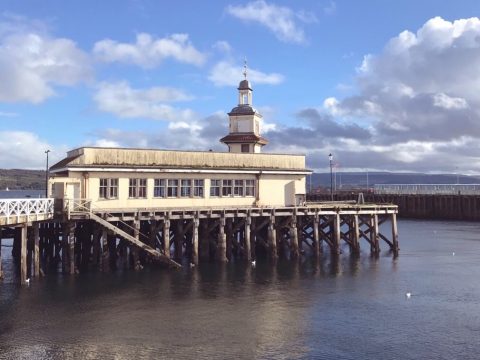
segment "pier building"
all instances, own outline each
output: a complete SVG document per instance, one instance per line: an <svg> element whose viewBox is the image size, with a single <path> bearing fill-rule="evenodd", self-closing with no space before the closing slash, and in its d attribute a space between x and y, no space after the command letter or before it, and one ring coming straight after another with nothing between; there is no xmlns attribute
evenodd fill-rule
<svg viewBox="0 0 480 360"><path fill-rule="evenodd" d="M397 206L389 204L358 204L354 202L306 202L306 176L312 172L305 167L305 155L268 154L261 151L268 142L261 134L261 115L252 105L252 87L246 77L238 85L238 104L229 113L229 132L220 141L228 146L228 152L83 147L69 151L66 157L51 167L48 192L51 197L34 204L16 199L0 201L0 245L2 237L14 237L13 254L19 265L22 283L31 276L58 270L71 274L97 267L104 270L119 267L138 269L155 260L177 267L186 262L193 266L202 261L214 260L224 262L235 259L251 261L262 255L274 260L281 256L294 259L304 254L319 258L327 246L334 257L342 252L342 241L347 244L350 252L359 254L361 240L369 244L370 252L376 255L380 253L380 240L384 241L395 256L399 250L396 218ZM381 231L387 221L391 224L389 237Z"/></svg>

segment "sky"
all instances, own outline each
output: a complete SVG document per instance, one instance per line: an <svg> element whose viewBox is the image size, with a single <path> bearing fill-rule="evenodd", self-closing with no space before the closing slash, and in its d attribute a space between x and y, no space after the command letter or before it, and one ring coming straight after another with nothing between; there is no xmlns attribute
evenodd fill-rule
<svg viewBox="0 0 480 360"><path fill-rule="evenodd" d="M237 85L243 79L242 67L246 58L249 78L253 88L253 105L263 116L262 134L270 141L263 152L306 154L307 167L320 172L329 170L328 154L332 154L338 171L381 171L480 174L480 18L480 2L476 0L440 1L436 0L408 0L226 1L85 0L81 1L46 0L39 2L23 0L1 0L0 5L0 168L45 168L45 150L50 150L50 164L63 158L68 150L83 146L96 146L227 151L226 146L218 141L228 132L228 112L237 105Z"/></svg>

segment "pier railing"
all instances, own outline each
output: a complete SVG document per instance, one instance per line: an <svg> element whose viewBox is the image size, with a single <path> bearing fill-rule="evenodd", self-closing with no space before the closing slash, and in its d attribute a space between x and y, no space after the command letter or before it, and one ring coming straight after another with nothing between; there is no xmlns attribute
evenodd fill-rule
<svg viewBox="0 0 480 360"><path fill-rule="evenodd" d="M23 223L33 221L42 221L53 217L54 213L54 198L42 198L40 199L0 199L0 225L9 225Z"/></svg>
<svg viewBox="0 0 480 360"><path fill-rule="evenodd" d="M405 195L480 195L480 184L376 184L374 187L374 194L380 194Z"/></svg>

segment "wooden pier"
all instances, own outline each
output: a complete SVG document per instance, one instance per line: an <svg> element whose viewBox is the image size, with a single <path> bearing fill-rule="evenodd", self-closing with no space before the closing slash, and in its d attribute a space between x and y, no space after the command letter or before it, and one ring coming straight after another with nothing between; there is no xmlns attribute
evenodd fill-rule
<svg viewBox="0 0 480 360"><path fill-rule="evenodd" d="M17 223L11 220L0 228L0 238L14 238L12 254L20 272L23 284L32 277L59 272L73 274L94 269L108 271L120 268L137 270L148 264L159 262L172 267L194 266L203 261L251 261L261 256L274 261L280 257L296 259L302 256L320 257L323 252L328 251L335 257L342 252L342 242L346 243L352 254L359 254L361 240L365 241L372 255L380 254L380 243L384 242L395 257L398 253L397 206L389 205L359 204L344 202L309 203L300 207L256 208L145 209L118 211L90 209L88 201L67 202L56 214L51 214L43 221L23 221L26 217L17 217ZM389 223L388 230L382 233L381 228L385 222Z"/></svg>

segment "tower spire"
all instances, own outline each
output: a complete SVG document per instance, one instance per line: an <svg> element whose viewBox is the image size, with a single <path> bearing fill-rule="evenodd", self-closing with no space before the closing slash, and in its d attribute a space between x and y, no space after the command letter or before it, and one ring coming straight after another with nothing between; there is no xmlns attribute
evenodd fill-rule
<svg viewBox="0 0 480 360"><path fill-rule="evenodd" d="M243 69L244 67L243 74L246 81L247 78L247 59L245 56L244 60L244 64Z"/></svg>

